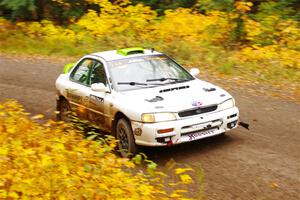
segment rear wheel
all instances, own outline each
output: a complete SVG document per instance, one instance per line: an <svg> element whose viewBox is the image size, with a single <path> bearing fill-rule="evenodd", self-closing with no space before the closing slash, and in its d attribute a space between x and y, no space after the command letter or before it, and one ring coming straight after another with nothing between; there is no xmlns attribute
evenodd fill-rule
<svg viewBox="0 0 300 200"><path fill-rule="evenodd" d="M72 114L71 108L68 102L64 99L57 101L57 112L58 110L57 119L59 120L67 122L71 122L71 118Z"/></svg>
<svg viewBox="0 0 300 200"><path fill-rule="evenodd" d="M118 141L118 149L122 157L130 157L138 153L138 148L135 142L133 134L132 129L129 122L126 119L122 118L123 119L119 119L116 125L116 137Z"/></svg>

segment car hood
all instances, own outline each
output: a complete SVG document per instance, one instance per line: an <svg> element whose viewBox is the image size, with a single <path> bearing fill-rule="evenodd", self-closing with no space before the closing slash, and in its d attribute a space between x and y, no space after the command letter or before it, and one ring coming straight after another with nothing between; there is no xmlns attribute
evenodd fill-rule
<svg viewBox="0 0 300 200"><path fill-rule="evenodd" d="M219 87L207 82L197 79L190 81L181 83L173 84L151 88L140 89L117 93L114 99L122 99L121 103L121 107L131 108L136 111L140 111L140 113L159 112L176 112L184 110L191 109L197 107L203 107L218 104L232 97L229 93Z"/></svg>

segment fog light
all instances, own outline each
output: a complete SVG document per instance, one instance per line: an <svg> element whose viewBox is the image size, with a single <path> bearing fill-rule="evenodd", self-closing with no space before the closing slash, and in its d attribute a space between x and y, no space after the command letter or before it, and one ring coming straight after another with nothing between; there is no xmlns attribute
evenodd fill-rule
<svg viewBox="0 0 300 200"><path fill-rule="evenodd" d="M156 141L160 143L163 143L168 145L172 145L173 144L172 137L168 136L169 137L164 137L156 138Z"/></svg>
<svg viewBox="0 0 300 200"><path fill-rule="evenodd" d="M237 121L232 121L234 122L231 122L227 124L227 128L231 129L235 127L237 123Z"/></svg>
<svg viewBox="0 0 300 200"><path fill-rule="evenodd" d="M173 132L174 130L174 128L170 128L168 129L161 129L157 131L159 134L168 133L169 132Z"/></svg>

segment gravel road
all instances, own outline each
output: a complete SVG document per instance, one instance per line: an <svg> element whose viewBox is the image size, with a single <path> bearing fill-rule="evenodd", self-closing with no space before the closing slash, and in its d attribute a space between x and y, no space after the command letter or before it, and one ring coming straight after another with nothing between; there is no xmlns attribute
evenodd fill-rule
<svg viewBox="0 0 300 200"><path fill-rule="evenodd" d="M205 199L214 200L241 199L274 200L281 199L300 200L300 105L293 102L274 98L267 95L254 96L244 88L233 88L228 91L235 97L241 113L241 120L250 123L250 132L240 127L234 130L223 137L216 137L168 148L145 149L151 159L158 163L161 168L172 158L179 163L187 164L196 169L203 168L205 173L204 191ZM0 101L10 97L22 103L27 111L35 114L42 113L51 118L54 117L55 99L55 80L62 69L63 62L40 58L27 59L23 58L0 56ZM191 187L196 197L198 184Z"/></svg>

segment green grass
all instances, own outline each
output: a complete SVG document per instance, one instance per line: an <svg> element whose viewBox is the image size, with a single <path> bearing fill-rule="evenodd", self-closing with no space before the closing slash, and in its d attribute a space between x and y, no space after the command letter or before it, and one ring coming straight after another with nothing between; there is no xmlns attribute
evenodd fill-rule
<svg viewBox="0 0 300 200"><path fill-rule="evenodd" d="M219 71L225 74L232 74L234 69L235 63L230 61L227 61L225 62L218 67L218 71Z"/></svg>

